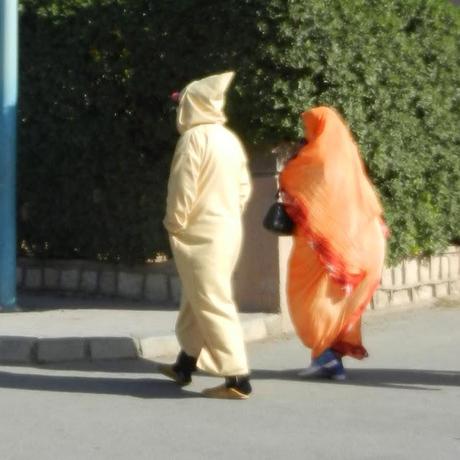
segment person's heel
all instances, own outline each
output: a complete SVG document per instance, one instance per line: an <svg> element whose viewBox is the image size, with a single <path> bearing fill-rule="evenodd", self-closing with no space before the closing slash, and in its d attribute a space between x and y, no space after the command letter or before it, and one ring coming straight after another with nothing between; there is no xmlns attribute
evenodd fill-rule
<svg viewBox="0 0 460 460"><path fill-rule="evenodd" d="M327 349L318 357L312 360L310 366L298 373L298 376L303 378L320 377L326 377L335 380L346 380L346 375L341 358L330 349Z"/></svg>
<svg viewBox="0 0 460 460"><path fill-rule="evenodd" d="M335 361L332 361L325 366L326 371L330 379L338 381L342 381L346 380L346 374L345 369L343 365L342 358L339 356L335 355L336 359Z"/></svg>
<svg viewBox="0 0 460 460"><path fill-rule="evenodd" d="M203 390L202 395L209 398L223 399L244 400L249 398L249 396L252 392L252 385L251 387L249 376L233 376L225 378L225 384L215 387Z"/></svg>
<svg viewBox="0 0 460 460"><path fill-rule="evenodd" d="M158 367L158 371L162 374L171 379L181 386L185 386L191 383L192 379L191 380L192 373L196 371L197 369L196 365L197 359L193 357L188 355L183 351L181 351L178 356L174 365L170 365L160 364Z"/></svg>

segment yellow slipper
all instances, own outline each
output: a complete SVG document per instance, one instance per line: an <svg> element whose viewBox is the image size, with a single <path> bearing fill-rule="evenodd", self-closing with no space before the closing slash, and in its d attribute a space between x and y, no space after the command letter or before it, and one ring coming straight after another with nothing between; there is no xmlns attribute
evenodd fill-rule
<svg viewBox="0 0 460 460"><path fill-rule="evenodd" d="M180 386L185 386L191 383L191 378L186 378L181 372L177 372L173 369L173 365L161 364L157 367L159 373L169 378L179 385Z"/></svg>
<svg viewBox="0 0 460 460"><path fill-rule="evenodd" d="M203 396L210 398L221 399L241 400L245 400L249 398L249 395L241 392L236 389L231 387L226 387L225 384L219 386L203 390L202 392Z"/></svg>

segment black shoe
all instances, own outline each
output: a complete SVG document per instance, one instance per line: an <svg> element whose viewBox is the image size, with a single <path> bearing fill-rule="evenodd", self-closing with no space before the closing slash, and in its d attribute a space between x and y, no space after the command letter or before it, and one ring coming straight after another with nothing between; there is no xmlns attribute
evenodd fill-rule
<svg viewBox="0 0 460 460"><path fill-rule="evenodd" d="M173 365L160 364L158 367L158 371L162 374L171 379L180 386L185 386L191 383L191 374L185 375L183 372L175 370Z"/></svg>
<svg viewBox="0 0 460 460"><path fill-rule="evenodd" d="M230 377L226 377L225 382L225 387L234 389L243 394L247 396L252 393L252 385L251 387L249 376L232 376Z"/></svg>
<svg viewBox="0 0 460 460"><path fill-rule="evenodd" d="M175 365L159 365L158 368L159 372L175 381L179 386L185 386L191 383L192 379L191 378L192 373L197 370L196 365L197 359L193 357L186 354L185 352L181 351L178 356Z"/></svg>

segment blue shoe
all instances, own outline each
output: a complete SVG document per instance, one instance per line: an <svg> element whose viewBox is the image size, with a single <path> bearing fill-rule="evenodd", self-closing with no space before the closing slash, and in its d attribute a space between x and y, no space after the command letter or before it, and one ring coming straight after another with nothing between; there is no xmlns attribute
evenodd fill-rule
<svg viewBox="0 0 460 460"><path fill-rule="evenodd" d="M310 366L298 373L299 377L327 377L334 380L345 380L346 376L342 361L331 349L327 349L317 358L313 360Z"/></svg>
<svg viewBox="0 0 460 460"><path fill-rule="evenodd" d="M346 373L343 365L342 360L340 357L336 357L338 364L334 365L331 366L327 368L328 376L330 379L338 381L342 381L346 380Z"/></svg>
<svg viewBox="0 0 460 460"><path fill-rule="evenodd" d="M338 364L338 359L335 353L330 349L326 349L319 357L314 360L315 363L323 367L328 368L329 368Z"/></svg>
<svg viewBox="0 0 460 460"><path fill-rule="evenodd" d="M322 367L318 365L313 361L312 362L307 368L300 371L297 375L302 378L321 377L325 377L326 375Z"/></svg>

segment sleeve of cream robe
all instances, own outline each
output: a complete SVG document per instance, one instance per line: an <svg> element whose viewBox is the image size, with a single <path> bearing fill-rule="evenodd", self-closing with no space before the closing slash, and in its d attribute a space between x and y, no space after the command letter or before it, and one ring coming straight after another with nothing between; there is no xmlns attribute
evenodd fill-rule
<svg viewBox="0 0 460 460"><path fill-rule="evenodd" d="M252 187L247 164L247 161L244 161L242 167L240 185L240 206L242 213L245 209L248 201L251 194Z"/></svg>
<svg viewBox="0 0 460 460"><path fill-rule="evenodd" d="M164 224L167 230L171 234L177 234L186 229L189 216L197 195L197 182L200 170L201 161L200 154L201 150L193 132L187 132L182 135L177 144L172 163L168 185L168 189L166 213Z"/></svg>

